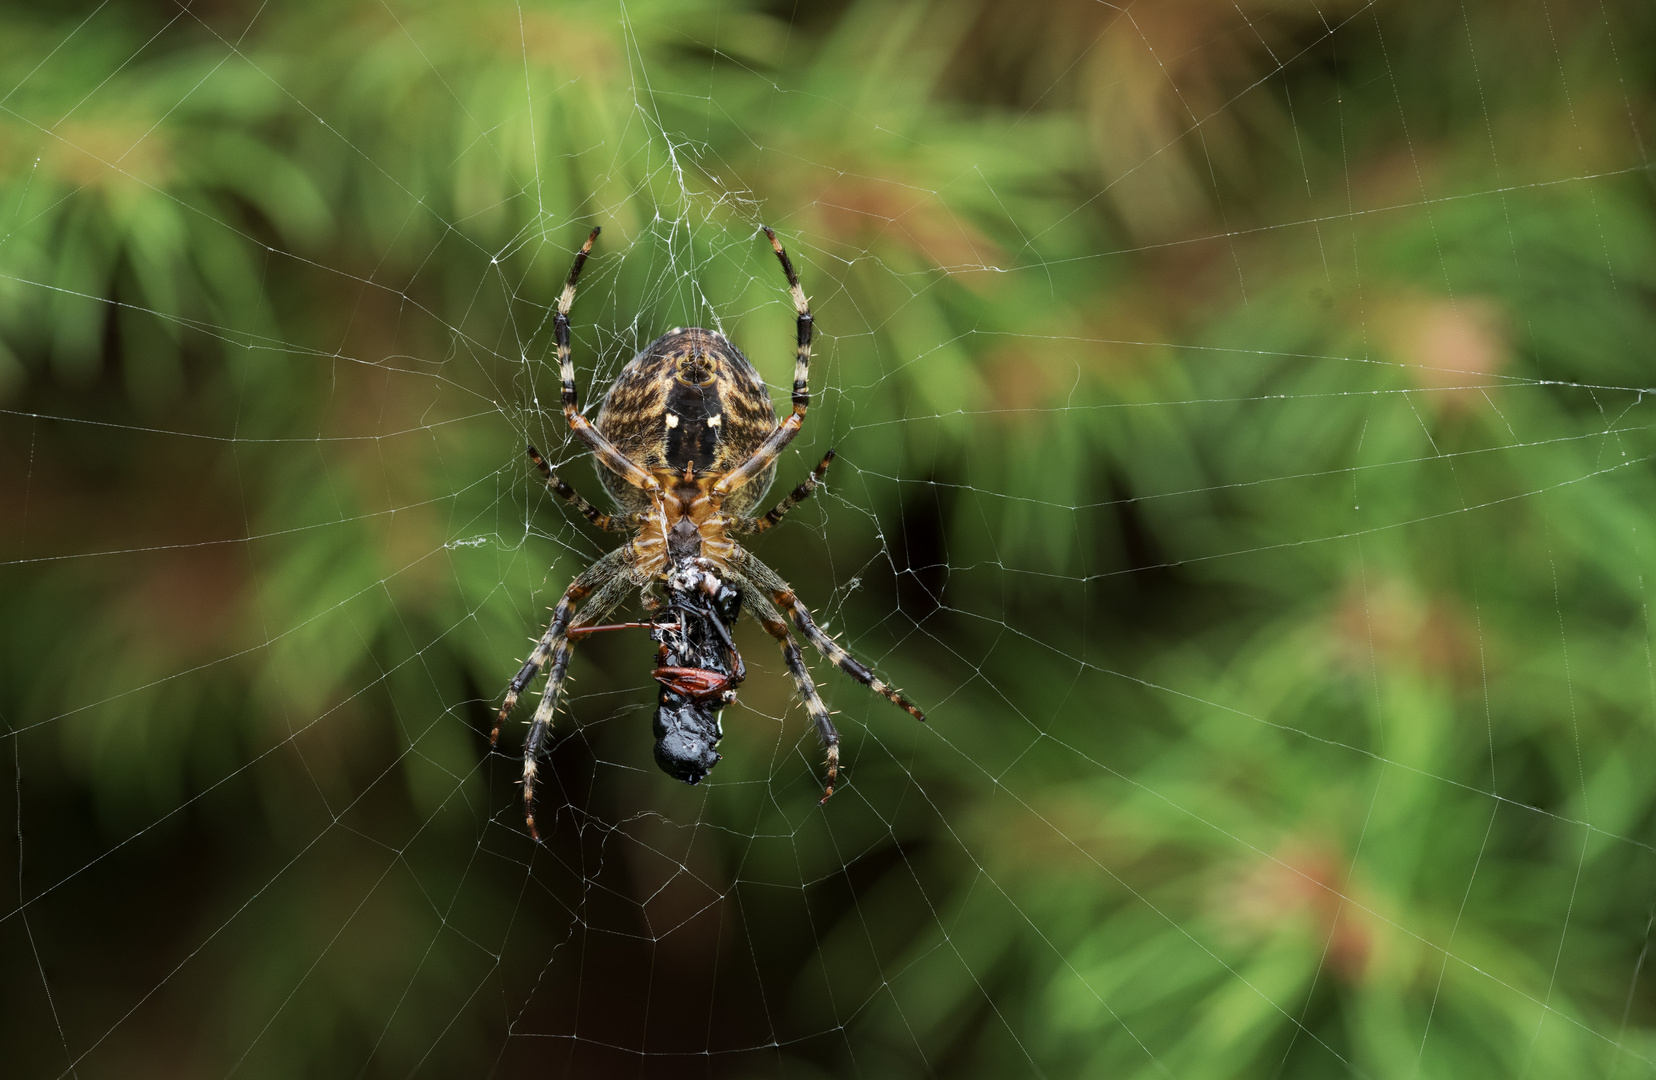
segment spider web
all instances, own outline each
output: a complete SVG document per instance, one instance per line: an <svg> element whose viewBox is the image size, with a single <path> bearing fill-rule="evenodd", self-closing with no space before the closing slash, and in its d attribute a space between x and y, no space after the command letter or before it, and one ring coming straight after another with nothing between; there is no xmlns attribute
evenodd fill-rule
<svg viewBox="0 0 1656 1080"><path fill-rule="evenodd" d="M780 13L714 4L488 5L474 12L396 0L375 6L20 10L0 63L0 440L7 645L0 709L13 784L0 919L8 1076L387 1074L1635 1076L1656 1072L1656 1007L1643 969L1656 898L1649 773L1656 676L1649 645L1651 244L1649 16L1603 5L1421 13L1376 4L1059 6L1045 28L1000 4ZM581 642L542 774L536 846L522 827L520 742L539 682L491 751L492 710L568 580L614 544L541 489L521 452L528 440L593 501L599 485L560 413L549 316L574 249L594 223L605 227L574 304L574 355L587 414L627 359L673 325L727 334L785 400L794 317L760 224L784 239L818 316L810 412L771 499L837 447L826 487L753 545L845 645L928 711L922 726L813 659L843 738L844 787L819 809L823 754L768 636L745 624L736 637L750 668L712 776L693 789L665 778L650 760L651 644L622 632ZM1440 75L1456 94L1435 111L1413 82Z"/></svg>

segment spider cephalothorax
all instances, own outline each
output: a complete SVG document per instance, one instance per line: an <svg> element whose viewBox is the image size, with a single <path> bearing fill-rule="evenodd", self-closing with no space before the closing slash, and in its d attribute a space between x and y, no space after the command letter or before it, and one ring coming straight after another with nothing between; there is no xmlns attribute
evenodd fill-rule
<svg viewBox="0 0 1656 1080"><path fill-rule="evenodd" d="M550 674L524 748L524 800L529 829L534 836L533 795L539 748L555 712L576 636L613 628L597 625L630 594L639 591L653 619L643 624L657 643L658 704L653 723L657 765L676 779L697 784L719 760L720 711L733 700L746 671L730 635L743 605L779 643L795 685L826 747L828 779L822 801L832 795L838 774L838 736L785 619L845 672L921 720L923 714L823 632L786 582L733 540L733 534L764 532L775 525L820 482L834 455L831 449L805 481L763 517L749 517L774 480L779 455L801 427L807 408L812 316L794 268L772 229L764 230L786 274L798 318L791 413L779 423L764 384L746 358L722 335L698 328L676 329L658 339L626 365L608 390L595 425L581 414L570 351L568 315L582 268L600 231L594 228L577 255L557 305L554 326L566 421L599 462L602 482L622 512L604 515L559 478L532 445L527 452L550 488L602 530L634 533L630 541L594 562L563 593L545 633L509 687L490 744L522 692L545 666Z"/></svg>

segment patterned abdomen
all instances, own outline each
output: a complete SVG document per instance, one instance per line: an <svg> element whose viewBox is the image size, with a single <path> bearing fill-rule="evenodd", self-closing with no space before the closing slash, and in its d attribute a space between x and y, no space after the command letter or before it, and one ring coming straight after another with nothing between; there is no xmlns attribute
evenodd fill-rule
<svg viewBox="0 0 1656 1080"><path fill-rule="evenodd" d="M605 396L596 421L597 428L629 458L653 473L666 469L678 477L691 465L697 478L727 472L748 459L778 422L768 392L751 363L723 336L700 328L676 329L658 339L631 360L615 379ZM731 494L724 509L733 516L745 516L767 491L777 470L774 463L752 481ZM619 506L628 512L643 510L648 505L644 493L605 467L597 469L601 480Z"/></svg>

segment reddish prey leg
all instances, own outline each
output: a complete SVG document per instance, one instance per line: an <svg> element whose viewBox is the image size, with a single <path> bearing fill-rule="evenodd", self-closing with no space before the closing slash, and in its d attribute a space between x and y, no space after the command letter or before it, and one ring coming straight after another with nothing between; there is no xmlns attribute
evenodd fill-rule
<svg viewBox="0 0 1656 1080"><path fill-rule="evenodd" d="M705 669L682 667L657 667L652 674L655 679L682 696L700 700L719 695L732 688L738 680L730 675Z"/></svg>
<svg viewBox="0 0 1656 1080"><path fill-rule="evenodd" d="M678 629L677 623L659 624L648 622L629 622L625 623L577 627L570 630L567 636L572 638L595 633L626 629L642 628L649 629L659 628L664 629Z"/></svg>

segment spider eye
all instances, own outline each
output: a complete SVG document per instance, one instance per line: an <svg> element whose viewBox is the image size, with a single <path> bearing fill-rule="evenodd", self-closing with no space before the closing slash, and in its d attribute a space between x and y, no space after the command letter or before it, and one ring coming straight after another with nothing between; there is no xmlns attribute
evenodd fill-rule
<svg viewBox="0 0 1656 1080"><path fill-rule="evenodd" d="M722 757L714 750L723 735L716 711L693 702L679 704L661 703L656 709L653 726L657 739L654 750L655 759L659 767L670 776L688 784L698 784Z"/></svg>

